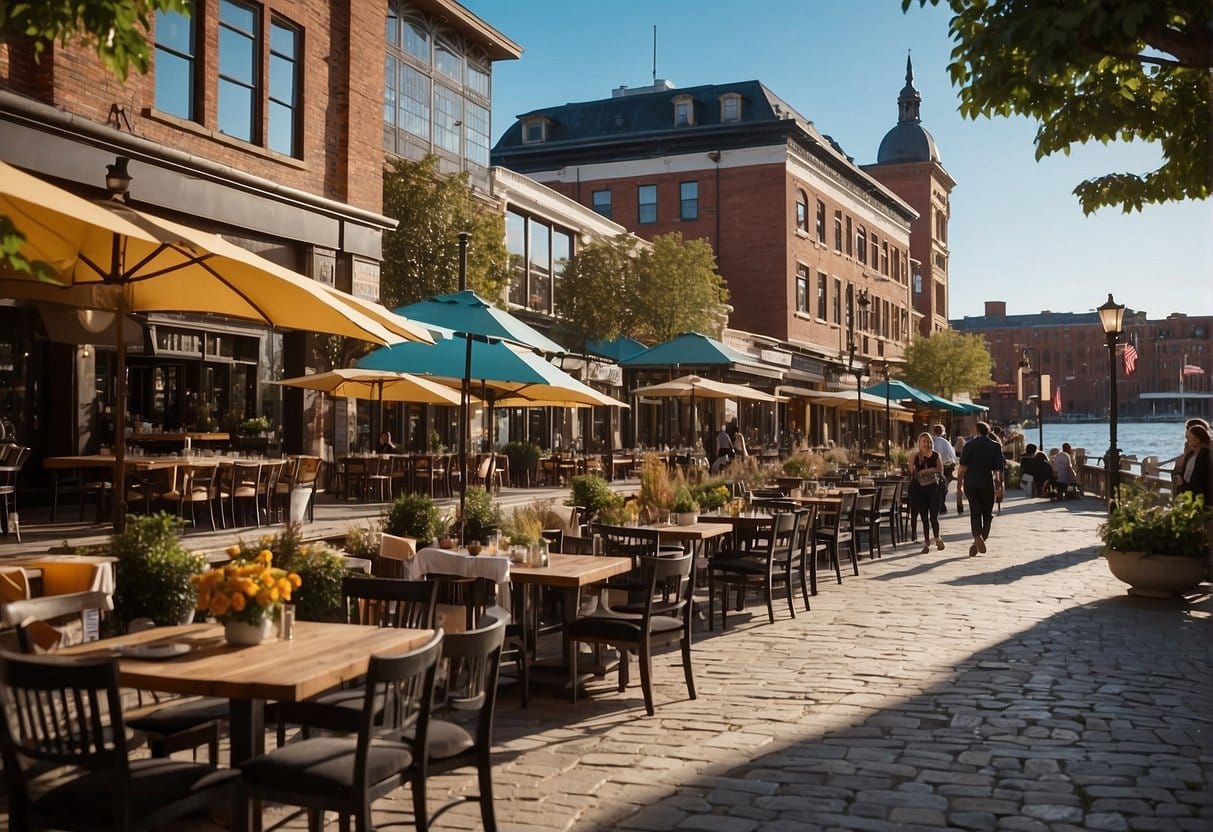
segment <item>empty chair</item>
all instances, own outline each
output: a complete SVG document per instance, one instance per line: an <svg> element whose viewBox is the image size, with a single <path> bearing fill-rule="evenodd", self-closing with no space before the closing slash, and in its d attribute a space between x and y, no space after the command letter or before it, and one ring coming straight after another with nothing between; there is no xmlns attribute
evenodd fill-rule
<svg viewBox="0 0 1213 832"><path fill-rule="evenodd" d="M855 544L858 548L858 538L862 533L867 539L869 559L875 558L880 552L880 542L877 534L878 512L877 505L878 493L861 494L857 496L855 506L855 517L853 531L855 538Z"/></svg>
<svg viewBox="0 0 1213 832"><path fill-rule="evenodd" d="M0 525L5 536L14 530L18 542L21 542L19 523L13 523L13 516L17 514L17 481L24 463L30 453L29 447L11 446L12 450L6 452L4 464L0 465Z"/></svg>
<svg viewBox="0 0 1213 832"><path fill-rule="evenodd" d="M505 636L505 623L488 615L479 628L446 635L441 657L446 666L443 683L438 692L437 715L430 719L428 727L428 754L411 780L414 800L414 822L419 832L426 829L446 811L464 802L478 802L485 832L496 832L493 798L491 753L498 678ZM478 794L464 796L443 806L429 815L426 796L426 778L431 775L438 775L472 766L478 775Z"/></svg>
<svg viewBox="0 0 1213 832"><path fill-rule="evenodd" d="M772 516L771 528L766 533L765 545L756 550L731 551L719 554L709 560L709 630L712 626L712 614L718 585L721 599L720 607L722 628L727 626L728 588L736 587L738 595L737 608L741 609L744 590L749 587L760 589L765 599L770 623L775 621L773 601L774 585L778 582L787 584L789 610L794 618L793 591L790 581L792 564L802 553L804 527L808 514L805 510L779 511Z"/></svg>
<svg viewBox="0 0 1213 832"><path fill-rule="evenodd" d="M242 506L251 507L256 525L260 526L258 498L258 489L261 478L261 462L235 461L229 473L230 478L227 482L226 499L230 506L234 526L240 526L237 511Z"/></svg>
<svg viewBox="0 0 1213 832"><path fill-rule="evenodd" d="M229 702L226 698L206 697L188 700L177 700L140 709L138 714L127 718L125 726L145 734L153 757L163 758L179 750L193 749L205 745L211 765L217 764L223 722L229 716ZM19 649L29 655L45 651L52 651L62 645L66 632L55 624L67 618L111 609L112 604L108 595L96 591L42 597L7 603L4 610L5 621L15 627Z"/></svg>
<svg viewBox="0 0 1213 832"><path fill-rule="evenodd" d="M371 656L360 709L356 736L308 738L240 763L241 785L249 797L303 807L309 813L309 829L322 829L324 811L334 811L340 816L342 829L348 829L348 819L353 816L356 830L372 830L371 815L373 802L423 774L424 750L427 746L435 673L444 638L439 631L422 647L396 656Z"/></svg>
<svg viewBox="0 0 1213 832"><path fill-rule="evenodd" d="M690 699L696 698L691 658L691 604L693 555L686 554L675 557L641 557L641 567L647 593L639 612L622 612L604 607L589 615L570 621L567 626L571 679L577 680L578 643L613 646L620 650L619 673L619 691L625 691L628 683L628 652L638 653L642 689L646 711L650 716L654 714L652 687L652 656L654 648L677 642L681 648L683 669ZM576 702L577 686L575 682L571 687L571 701Z"/></svg>
<svg viewBox="0 0 1213 832"><path fill-rule="evenodd" d="M162 495L163 500L177 504L178 517L183 517L185 506L189 505L191 526L197 527L196 506L200 503L204 504L209 514L211 528L216 529L214 510L214 503L218 501L217 466L185 465L179 469L176 487L170 492Z"/></svg>
<svg viewBox="0 0 1213 832"><path fill-rule="evenodd" d="M204 764L164 758L128 760L127 729L123 719L117 660L113 658L22 656L5 653L0 654L0 741L8 790L9 823L12 830L33 828L138 830L166 828L175 819L210 807L220 800L231 800L239 772ZM77 767L66 779L61 768L46 783L30 764Z"/></svg>
<svg viewBox="0 0 1213 832"><path fill-rule="evenodd" d="M439 585L431 581L355 576L348 576L342 579L342 602L348 623L370 626L427 629L433 629ZM363 691L359 686L334 690L303 701L277 703L273 708L277 721L277 740L279 747L285 744L285 730L288 723L302 725L304 738L310 736L311 729L348 733L356 732L363 703Z"/></svg>
<svg viewBox="0 0 1213 832"><path fill-rule="evenodd" d="M858 576L858 561L853 531L856 499L856 493L849 492L841 495L838 506L820 506L818 513L818 520L815 535L816 541L824 545L829 553L831 564L835 571L838 583L842 583L840 566L839 549L844 546L848 548L854 572Z"/></svg>

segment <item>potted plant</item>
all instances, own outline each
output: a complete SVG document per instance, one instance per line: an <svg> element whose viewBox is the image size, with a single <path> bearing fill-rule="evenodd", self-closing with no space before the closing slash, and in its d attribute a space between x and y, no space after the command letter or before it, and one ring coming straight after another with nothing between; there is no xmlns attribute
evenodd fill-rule
<svg viewBox="0 0 1213 832"><path fill-rule="evenodd" d="M292 523L276 536L264 535L253 545L243 541L227 550L234 560L254 561L262 551L271 550L276 567L300 576L301 586L294 589L291 600L296 608L296 619L302 621L343 622L345 618L341 588L346 569L343 558L322 544L303 542L300 523Z"/></svg>
<svg viewBox="0 0 1213 832"><path fill-rule="evenodd" d="M511 484L515 486L526 485L536 481L538 476L537 467L542 454L541 448L536 444L525 441L511 441L503 447L502 452L509 460Z"/></svg>
<svg viewBox="0 0 1213 832"><path fill-rule="evenodd" d="M700 508L706 511L712 511L722 508L731 498L731 492L728 486L722 482L714 480L706 480L696 486L692 493L695 502L697 502Z"/></svg>
<svg viewBox="0 0 1213 832"><path fill-rule="evenodd" d="M500 507L494 503L488 490L482 486L470 486L465 493L462 522L463 541L469 545L474 541L479 542L487 541L488 537L501 526L503 517Z"/></svg>
<svg viewBox="0 0 1213 832"><path fill-rule="evenodd" d="M615 495L607 482L600 476L590 474L573 477L571 484L571 497L566 501L566 505L579 507L584 510L584 517L588 519L594 517L604 507L611 503Z"/></svg>
<svg viewBox="0 0 1213 832"><path fill-rule="evenodd" d="M677 525L694 525L698 520L699 506L693 498L689 489L684 485L675 487L672 510L677 516Z"/></svg>
<svg viewBox="0 0 1213 832"><path fill-rule="evenodd" d="M641 512L647 515L647 519L654 521L663 513L671 510L674 497L674 488L670 478L668 466L664 460L655 454L646 454L643 459L640 474L640 489L637 499Z"/></svg>
<svg viewBox="0 0 1213 832"><path fill-rule="evenodd" d="M408 493L397 498L388 513L384 528L385 533L399 537L406 537L415 539L420 547L427 546L435 540L443 530L441 514L434 500L426 494Z"/></svg>
<svg viewBox="0 0 1213 832"><path fill-rule="evenodd" d="M1203 505L1203 499L1188 493L1175 494L1168 503L1166 497L1149 491L1138 485L1121 487L1106 521L1098 529L1105 546L1104 554L1114 576L1130 585L1129 594L1151 597L1173 597L1193 588L1203 579L1208 568L1210 511Z"/></svg>
<svg viewBox="0 0 1213 832"><path fill-rule="evenodd" d="M193 617L195 594L190 579L204 570L206 559L183 548L179 536L185 522L179 518L162 512L151 516L129 516L122 532L111 537L110 553L117 558L114 597L115 616L124 626L136 618L147 618L162 626L190 623Z"/></svg>
<svg viewBox="0 0 1213 832"><path fill-rule="evenodd" d="M256 436L262 433L269 431L270 425L268 418L261 416L246 419L241 422L239 426L239 432L244 436Z"/></svg>
<svg viewBox="0 0 1213 832"><path fill-rule="evenodd" d="M537 544L542 535L544 520L547 514L547 509L542 503L515 507L506 525L506 531L510 539L511 557L516 560L526 560L530 552Z"/></svg>
<svg viewBox="0 0 1213 832"><path fill-rule="evenodd" d="M271 632L274 618L284 603L291 603L293 591L301 586L302 580L298 574L273 566L273 553L268 549L261 549L253 559L240 558L240 545L228 549L234 559L226 565L193 577L192 582L196 590L196 609L209 613L224 625L226 642L239 647L260 644Z"/></svg>

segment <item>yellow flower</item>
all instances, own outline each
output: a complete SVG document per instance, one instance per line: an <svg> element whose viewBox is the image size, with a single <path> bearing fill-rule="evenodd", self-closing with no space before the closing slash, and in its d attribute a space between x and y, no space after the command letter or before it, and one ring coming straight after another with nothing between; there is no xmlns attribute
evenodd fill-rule
<svg viewBox="0 0 1213 832"><path fill-rule="evenodd" d="M256 600L259 607L265 608L271 605L275 599L271 593L271 590L263 589L257 593Z"/></svg>
<svg viewBox="0 0 1213 832"><path fill-rule="evenodd" d="M211 600L210 594L205 592L200 592L196 604L196 609L203 611L209 609Z"/></svg>
<svg viewBox="0 0 1213 832"><path fill-rule="evenodd" d="M299 588L301 585L301 577L295 573L291 573L287 576L290 583L293 588Z"/></svg>
<svg viewBox="0 0 1213 832"><path fill-rule="evenodd" d="M231 609L235 612L239 612L245 609L246 603L244 594L235 594L230 601Z"/></svg>
<svg viewBox="0 0 1213 832"><path fill-rule="evenodd" d="M222 616L228 611L230 603L228 596L222 594L218 594L212 597L210 605L211 613L217 616Z"/></svg>
<svg viewBox="0 0 1213 832"><path fill-rule="evenodd" d="M280 595L288 599L292 589L292 585L288 578L284 577L280 577L276 583L276 587Z"/></svg>
<svg viewBox="0 0 1213 832"><path fill-rule="evenodd" d="M267 549L262 549L258 555L258 560L268 566L272 561L273 556L271 551Z"/></svg>
<svg viewBox="0 0 1213 832"><path fill-rule="evenodd" d="M233 558L237 557L240 553L240 547L237 545L233 545L226 548L225 552L228 556Z"/></svg>

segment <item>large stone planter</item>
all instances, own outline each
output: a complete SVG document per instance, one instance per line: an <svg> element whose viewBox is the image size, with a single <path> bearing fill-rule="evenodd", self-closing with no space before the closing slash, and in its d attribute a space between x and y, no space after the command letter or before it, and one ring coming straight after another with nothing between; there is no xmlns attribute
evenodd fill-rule
<svg viewBox="0 0 1213 832"><path fill-rule="evenodd" d="M1154 554L1146 555L1142 552L1107 549L1104 553L1112 573L1118 579L1130 586L1129 595L1160 598L1178 597L1196 586L1204 579L1206 565L1204 558L1196 558Z"/></svg>

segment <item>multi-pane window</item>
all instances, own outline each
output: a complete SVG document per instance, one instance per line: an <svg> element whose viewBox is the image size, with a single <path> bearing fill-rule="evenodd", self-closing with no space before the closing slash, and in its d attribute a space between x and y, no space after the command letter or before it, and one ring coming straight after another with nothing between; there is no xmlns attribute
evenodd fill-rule
<svg viewBox="0 0 1213 832"><path fill-rule="evenodd" d="M856 258L862 263L866 263L867 257L867 236L866 229L862 226L857 226L856 235Z"/></svg>
<svg viewBox="0 0 1213 832"><path fill-rule="evenodd" d="M563 277L572 253L572 234L558 229L552 229L552 262L553 302L558 312L564 299Z"/></svg>
<svg viewBox="0 0 1213 832"><path fill-rule="evenodd" d="M643 224L652 224L657 222L657 190L656 185L641 185L637 187L638 203L638 223Z"/></svg>
<svg viewBox="0 0 1213 832"><path fill-rule="evenodd" d="M845 219L845 236L846 254L853 257L854 253L853 247L854 237L852 229L852 218L848 215Z"/></svg>
<svg viewBox="0 0 1213 832"><path fill-rule="evenodd" d="M612 195L609 189L597 190L592 192L592 207L594 211L607 218L610 219L612 215Z"/></svg>
<svg viewBox="0 0 1213 832"><path fill-rule="evenodd" d="M457 83L463 83L463 63L462 58L452 47L440 40L436 40L434 47L434 66L436 70Z"/></svg>
<svg viewBox="0 0 1213 832"><path fill-rule="evenodd" d="M488 70L469 62L466 68L466 85L468 90L485 98L491 97L491 76Z"/></svg>
<svg viewBox="0 0 1213 832"><path fill-rule="evenodd" d="M816 317L822 321L826 321L828 314L828 300L827 296L828 278L826 274L822 272L818 272L817 279L817 312Z"/></svg>
<svg viewBox="0 0 1213 832"><path fill-rule="evenodd" d="M879 242L878 235L872 233L870 237L870 244L869 248L871 256L871 267L875 270L877 270L879 265Z"/></svg>
<svg viewBox="0 0 1213 832"><path fill-rule="evenodd" d="M888 277L889 273L889 249L887 240L881 242L880 259L880 269L881 273Z"/></svg>
<svg viewBox="0 0 1213 832"><path fill-rule="evenodd" d="M833 281L833 323L841 326L842 318L842 284L840 279L835 278Z"/></svg>
<svg viewBox="0 0 1213 832"><path fill-rule="evenodd" d="M404 51L428 64L430 60L430 42L428 33L418 21L412 20L405 20L403 30L403 45Z"/></svg>
<svg viewBox="0 0 1213 832"><path fill-rule="evenodd" d="M456 92L440 84L434 84L434 143L440 148L457 155L461 153L460 126L463 116L463 98Z"/></svg>
<svg viewBox="0 0 1213 832"><path fill-rule="evenodd" d="M510 258L510 283L508 292L510 303L549 315L554 311L553 301L560 304L561 280L572 253L572 235L569 231L553 227L547 223L509 209L506 215L506 240Z"/></svg>
<svg viewBox="0 0 1213 832"><path fill-rule="evenodd" d="M698 191L698 181L680 182L680 220L686 221L698 219L698 210L699 206Z"/></svg>
<svg viewBox="0 0 1213 832"><path fill-rule="evenodd" d="M408 65L400 63L399 107L398 126L408 132L425 139L430 137L430 95L431 81L429 77Z"/></svg>
<svg viewBox="0 0 1213 832"><path fill-rule="evenodd" d="M155 107L158 111L189 120L195 119L196 34L192 6L185 14L174 11L157 11L155 26Z"/></svg>
<svg viewBox="0 0 1213 832"><path fill-rule="evenodd" d="M527 307L533 311L542 312L551 312L551 226L528 217L529 259L529 282Z"/></svg>
<svg viewBox="0 0 1213 832"><path fill-rule="evenodd" d="M816 206L816 233L817 241L823 245L826 243L826 208L823 201L818 200Z"/></svg>
<svg viewBox="0 0 1213 832"><path fill-rule="evenodd" d="M808 233L808 217L807 213L808 209L807 198L804 192L798 190L796 197L795 216L796 230Z"/></svg>
<svg viewBox="0 0 1213 832"><path fill-rule="evenodd" d="M297 116L299 104L299 65L301 36L298 30L276 20L271 22L270 31L269 97L267 145L270 149L286 155L298 155L297 137L298 133Z"/></svg>
<svg viewBox="0 0 1213 832"><path fill-rule="evenodd" d="M809 272L806 266L798 264L796 271L795 285L796 301L796 311L800 313L808 313L808 288Z"/></svg>
<svg viewBox="0 0 1213 832"><path fill-rule="evenodd" d="M526 306L527 290L526 217L513 211L507 210L506 217L506 238L510 267L509 302L521 306Z"/></svg>
<svg viewBox="0 0 1213 832"><path fill-rule="evenodd" d="M835 211L833 220L834 230L834 250L841 253L843 246L843 228L841 211Z"/></svg>
<svg viewBox="0 0 1213 832"><path fill-rule="evenodd" d="M733 94L722 97L721 102L721 121L725 123L740 121L741 105L741 100L739 95Z"/></svg>
<svg viewBox="0 0 1213 832"><path fill-rule="evenodd" d="M258 138L256 128L259 68L257 45L260 37L257 9L234 0L219 0L218 87L217 125L220 132L251 143Z"/></svg>
<svg viewBox="0 0 1213 832"><path fill-rule="evenodd" d="M490 153L490 114L488 109L468 100L465 104L465 146L466 156L470 162L487 167L489 163Z"/></svg>

